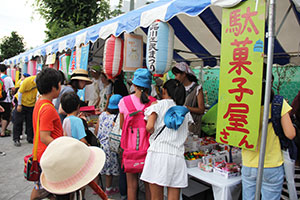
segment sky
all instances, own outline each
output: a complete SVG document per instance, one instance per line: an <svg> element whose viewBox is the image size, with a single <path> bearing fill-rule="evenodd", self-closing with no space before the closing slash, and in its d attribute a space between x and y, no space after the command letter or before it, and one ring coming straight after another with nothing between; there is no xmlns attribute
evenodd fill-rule
<svg viewBox="0 0 300 200"><path fill-rule="evenodd" d="M32 47L36 47L44 43L46 35L44 32L46 29L45 20L40 17L38 13L34 13L34 9L31 6L34 0L1 0L0 13L0 40L5 36L10 36L12 31L16 31L18 34L24 38L25 47L28 49Z"/></svg>
<svg viewBox="0 0 300 200"><path fill-rule="evenodd" d="M34 12L34 8L30 5L36 0L0 0L1 5L0 8L0 40L6 36L10 36L12 31L16 31L18 34L24 38L25 48L29 49L34 48L38 46L43 44L46 37L45 31L46 29L45 22L44 18L43 20L38 13ZM119 1L117 0L110 0L111 8L117 5ZM125 1L131 1L127 0Z"/></svg>

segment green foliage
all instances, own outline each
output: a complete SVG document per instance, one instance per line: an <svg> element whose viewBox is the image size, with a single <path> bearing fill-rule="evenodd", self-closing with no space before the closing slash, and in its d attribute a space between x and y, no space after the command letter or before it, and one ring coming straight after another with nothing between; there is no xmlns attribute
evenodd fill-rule
<svg viewBox="0 0 300 200"><path fill-rule="evenodd" d="M36 0L34 5L39 13L46 21L46 26L48 30L46 32L47 37L46 41L49 41L87 27L109 19L122 13L121 10L122 0L119 0L119 4L115 10L111 11L110 9L109 0Z"/></svg>
<svg viewBox="0 0 300 200"><path fill-rule="evenodd" d="M23 37L18 35L17 32L13 31L10 36L5 36L5 37L1 39L0 46L0 62L1 62L6 59L10 58L19 54L25 51L25 45L23 41Z"/></svg>
<svg viewBox="0 0 300 200"><path fill-rule="evenodd" d="M273 88L276 90L276 94L280 95L280 90L283 85L287 84L291 81L295 74L297 69L296 68L295 66L291 65L286 65L284 66L273 66L273 73L277 80L275 80L273 84Z"/></svg>

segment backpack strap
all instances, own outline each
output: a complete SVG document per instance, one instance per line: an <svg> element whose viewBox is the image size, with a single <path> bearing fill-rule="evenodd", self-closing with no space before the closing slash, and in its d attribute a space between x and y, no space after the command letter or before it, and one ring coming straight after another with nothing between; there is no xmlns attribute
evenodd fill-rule
<svg viewBox="0 0 300 200"><path fill-rule="evenodd" d="M129 112L129 116L132 116L140 112L143 112L144 108L145 110L146 104L142 110L137 110L133 103L131 96L131 95L124 97L124 101L125 105Z"/></svg>
<svg viewBox="0 0 300 200"><path fill-rule="evenodd" d="M282 136L283 133L284 135L283 130L281 124L281 113L283 102L283 96L277 95L275 95L272 101L271 110L271 119L269 119L269 122L272 122L273 128L277 136Z"/></svg>
<svg viewBox="0 0 300 200"><path fill-rule="evenodd" d="M0 77L0 79L3 91L5 91L5 88L4 79Z"/></svg>
<svg viewBox="0 0 300 200"><path fill-rule="evenodd" d="M161 129L159 133L158 133L154 139L155 141L157 137L161 134L164 129L165 129L166 125L164 125Z"/></svg>
<svg viewBox="0 0 300 200"><path fill-rule="evenodd" d="M120 113L117 113L113 120L114 124L115 123L119 114Z"/></svg>

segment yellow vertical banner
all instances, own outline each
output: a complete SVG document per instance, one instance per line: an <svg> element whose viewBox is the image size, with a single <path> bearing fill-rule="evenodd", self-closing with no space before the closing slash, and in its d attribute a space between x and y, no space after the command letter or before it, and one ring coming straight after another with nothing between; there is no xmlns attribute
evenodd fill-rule
<svg viewBox="0 0 300 200"><path fill-rule="evenodd" d="M20 72L18 68L16 71L15 80L15 85L19 80Z"/></svg>
<svg viewBox="0 0 300 200"><path fill-rule="evenodd" d="M222 15L222 30L221 53L218 112L217 123L217 131L216 138L217 142L255 151L259 134L259 128L261 101L261 92L263 64L264 48L265 26L265 0L259 0L257 6L255 0L247 0L232 8L224 8Z"/></svg>

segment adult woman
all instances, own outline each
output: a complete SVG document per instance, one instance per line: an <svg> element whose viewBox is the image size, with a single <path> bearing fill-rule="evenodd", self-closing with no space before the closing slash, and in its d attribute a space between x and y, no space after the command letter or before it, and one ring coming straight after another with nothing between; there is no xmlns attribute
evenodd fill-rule
<svg viewBox="0 0 300 200"><path fill-rule="evenodd" d="M120 128L126 130L123 127L124 120L126 120L128 115L130 114L128 109L126 103L125 98L130 98L132 103L136 109L137 110L143 110L151 105L152 102L156 100L156 99L148 95L149 90L151 87L152 76L148 69L137 69L135 73L134 72L134 77L132 82L134 86L135 92L135 93L129 96L124 97L120 102L118 106L119 106L120 118ZM127 190L128 200L133 200L137 199L138 177L138 173L130 173L126 172L126 167L125 169L127 180ZM150 193L149 186L146 182L145 185L146 200L150 200ZM143 143L145 142L139 141L139 143ZM123 135L121 136L122 138L124 134L124 132L122 132ZM124 159L123 158L122 163L124 163ZM122 141L121 144L122 149L122 145ZM126 137L129 138L131 137Z"/></svg>
<svg viewBox="0 0 300 200"><path fill-rule="evenodd" d="M102 72L100 76L101 82L103 83L103 87L100 91L100 101L99 105L100 111L106 111L108 106L109 98L111 97L112 93L112 81L108 79L106 75Z"/></svg>
<svg viewBox="0 0 300 200"><path fill-rule="evenodd" d="M78 89L82 89L87 85L92 83L92 82L88 77L88 73L86 70L82 69L77 69L75 70L74 70L71 76L69 84L63 87L62 88L58 97L55 102L55 107L58 112L59 110L60 100L62 95L67 92L73 92L77 93ZM66 115L59 112L59 115L61 119L62 122Z"/></svg>
<svg viewBox="0 0 300 200"><path fill-rule="evenodd" d="M280 199L281 192L284 178L283 157L282 153L279 139L275 132L271 123L268 124L267 137L266 150L265 155L264 168L261 192L262 198L264 200L275 200ZM261 136L259 135L258 143L258 147L255 151L244 149L242 151L242 165L243 163L242 172L242 177L243 199L246 200L250 200L254 199L255 195L256 185L256 180L258 168L259 157ZM282 106L281 117L281 123L284 133L287 138L292 139L295 137L295 130L291 121L289 114L291 108L284 99ZM261 121L260 126L262 124L263 114L264 106L263 108L265 91L266 75L265 69L264 71L263 81L262 85L261 116ZM271 109L271 103L274 97L274 94L272 90L269 107L270 105L270 111ZM271 118L271 112L269 114L269 118ZM260 127L259 133L261 133L261 126Z"/></svg>
<svg viewBox="0 0 300 200"><path fill-rule="evenodd" d="M189 131L195 134L197 134L201 136L201 118L202 114L204 114L205 107L204 106L204 99L202 85L197 83L197 79L194 73L190 68L185 62L180 62L175 65L172 69L172 73L175 75L175 79L179 80L185 87L186 91L186 99L184 104L189 110L191 114L194 121L194 123L190 124L189 127Z"/></svg>

